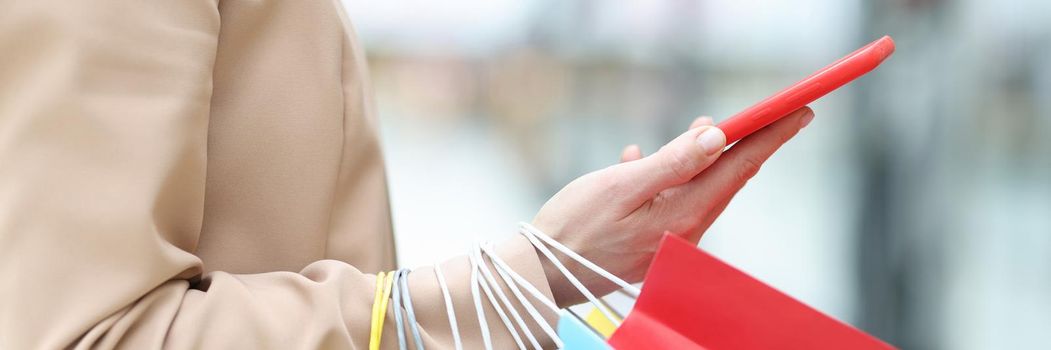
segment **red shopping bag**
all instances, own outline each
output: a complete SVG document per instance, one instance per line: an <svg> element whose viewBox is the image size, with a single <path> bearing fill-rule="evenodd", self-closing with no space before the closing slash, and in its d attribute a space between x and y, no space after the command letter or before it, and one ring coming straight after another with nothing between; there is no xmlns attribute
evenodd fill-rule
<svg viewBox="0 0 1051 350"><path fill-rule="evenodd" d="M676 236L666 234L648 272L642 292L632 311L608 341L615 349L892 349L893 347L861 331L821 313L732 267Z"/></svg>

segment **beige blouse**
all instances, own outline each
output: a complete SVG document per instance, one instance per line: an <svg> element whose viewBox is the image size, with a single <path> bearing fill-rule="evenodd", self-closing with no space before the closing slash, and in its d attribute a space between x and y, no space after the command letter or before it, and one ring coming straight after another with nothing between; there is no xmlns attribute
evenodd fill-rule
<svg viewBox="0 0 1051 350"><path fill-rule="evenodd" d="M111 0L76 1L36 0L0 4L0 349L63 348L187 348L246 349L367 348L376 271L395 269L390 219L383 165L370 100L364 58L338 0L191 0L167 1ZM448 348L453 344L445 307L432 267L421 267L408 277L417 320L428 348ZM480 348L481 339L468 287L469 265L464 256L443 263L466 348ZM517 270L548 294L547 283L535 252L524 239L512 238L497 249ZM397 348L392 306L383 333L383 348ZM513 346L509 333L497 322L490 322L498 349ZM489 305L489 321L498 319Z"/></svg>

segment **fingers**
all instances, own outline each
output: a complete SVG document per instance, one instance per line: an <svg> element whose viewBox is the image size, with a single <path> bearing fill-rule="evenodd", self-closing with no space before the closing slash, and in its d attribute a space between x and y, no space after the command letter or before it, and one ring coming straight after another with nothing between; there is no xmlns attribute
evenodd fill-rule
<svg viewBox="0 0 1051 350"><path fill-rule="evenodd" d="M690 124L689 129L694 129L703 126L711 126L715 124L712 117L705 116L701 116L697 118Z"/></svg>
<svg viewBox="0 0 1051 350"><path fill-rule="evenodd" d="M726 205L710 205L728 201L750 179L758 172L762 164L777 150L811 121L814 115L808 107L805 107L743 139L723 155L720 161L709 168L704 174L693 181L682 192L684 199L689 201L685 207L721 211Z"/></svg>
<svg viewBox="0 0 1051 350"><path fill-rule="evenodd" d="M638 145L633 144L625 147L622 151L620 159L621 163L637 160L642 158L641 150Z"/></svg>
<svg viewBox="0 0 1051 350"><path fill-rule="evenodd" d="M724 133L718 128L711 126L702 126L687 131L663 147L655 153L639 160L621 164L618 174L622 183L629 187L627 192L637 201L632 204L645 202L662 190L688 182L714 162L721 155L726 139Z"/></svg>
<svg viewBox="0 0 1051 350"><path fill-rule="evenodd" d="M642 158L642 152L638 145L632 144L625 147L622 151L620 160L622 163L640 159ZM710 126L714 125L713 118L708 116L700 116L693 120L688 129L694 129L703 126Z"/></svg>

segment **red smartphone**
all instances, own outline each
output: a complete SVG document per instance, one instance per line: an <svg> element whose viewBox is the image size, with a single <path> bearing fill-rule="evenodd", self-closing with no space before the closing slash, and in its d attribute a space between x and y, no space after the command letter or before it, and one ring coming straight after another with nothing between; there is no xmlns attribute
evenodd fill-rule
<svg viewBox="0 0 1051 350"><path fill-rule="evenodd" d="M789 87L769 97L722 122L717 125L726 135L728 145L766 126L874 69L894 52L895 46L891 37L884 36L823 68Z"/></svg>

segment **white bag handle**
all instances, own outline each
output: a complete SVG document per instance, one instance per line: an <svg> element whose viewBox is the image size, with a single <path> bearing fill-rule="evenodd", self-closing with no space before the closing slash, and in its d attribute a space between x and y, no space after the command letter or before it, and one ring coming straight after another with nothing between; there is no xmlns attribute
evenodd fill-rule
<svg viewBox="0 0 1051 350"><path fill-rule="evenodd" d="M487 245L481 247L483 251L493 262L497 273L516 297L546 334L550 337L558 348L562 348L564 345L557 333L547 322L535 307L522 293L519 287L523 288L553 312L557 314L560 310L555 304L527 280L511 269L509 265L493 251L491 246Z"/></svg>
<svg viewBox="0 0 1051 350"><path fill-rule="evenodd" d="M581 294L613 324L619 327L620 321L610 313L606 306L602 303L578 280L554 255L544 244L537 239L533 233L524 228L520 232L560 271Z"/></svg>
<svg viewBox="0 0 1051 350"><path fill-rule="evenodd" d="M618 285L632 297L637 298L641 292L639 288L634 286L602 268L573 251L547 235L529 223L521 222L519 224L524 231L541 240L593 271Z"/></svg>
<svg viewBox="0 0 1051 350"><path fill-rule="evenodd" d="M463 350L463 348L454 308L451 297L451 293L449 289L439 263L434 266L434 268L436 277L438 280L439 285L442 292L445 303L448 319L453 337L455 350Z"/></svg>
<svg viewBox="0 0 1051 350"><path fill-rule="evenodd" d="M489 332L488 324L484 314L480 297L478 275L478 267L474 259L470 259L471 269L470 283L472 296L476 311L480 330L483 340L484 348L487 350L492 350L493 348Z"/></svg>
<svg viewBox="0 0 1051 350"><path fill-rule="evenodd" d="M540 345L536 338L504 292L484 260L483 255L488 256L496 272L533 319L552 340L559 349L565 345L532 303L526 298L521 289L525 290L557 315L561 309L533 284L513 270L505 261L496 254L491 244L485 243L476 245L468 256L471 264L471 292L477 315L485 349L491 350L493 346L489 326L484 314L481 295L483 291L521 350L526 348L516 329L520 328L532 346L539 349ZM547 246L552 247L594 272L621 287L621 292L636 299L640 293L639 289L583 257L542 232L530 224L521 222L519 232L567 278L573 286L613 324L619 325L619 318L613 315L610 309L572 274ZM435 271L441 286L457 350L462 350L462 345L449 291L440 269L436 266ZM512 317L505 313L501 304L506 307Z"/></svg>
<svg viewBox="0 0 1051 350"><path fill-rule="evenodd" d="M519 349L524 350L525 347L514 326L508 318L500 304L494 296L493 288L489 284L487 280L479 277L478 282L487 298L493 306L502 321L507 329L511 333L512 337ZM475 251L468 255L471 261L471 265L477 269L474 273L479 274L484 263L477 252L478 249L476 245Z"/></svg>
<svg viewBox="0 0 1051 350"><path fill-rule="evenodd" d="M542 347L528 326L515 307L511 302L502 289L489 268L484 262L481 252L481 245L477 245L472 252L472 258L476 258L480 267L481 275L484 279L492 288L518 325L532 346L537 350L541 350ZM520 348L524 348L524 344L520 344ZM511 329L513 333L515 331Z"/></svg>

